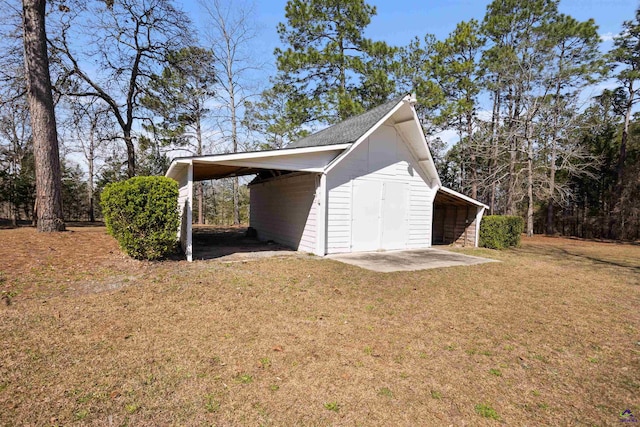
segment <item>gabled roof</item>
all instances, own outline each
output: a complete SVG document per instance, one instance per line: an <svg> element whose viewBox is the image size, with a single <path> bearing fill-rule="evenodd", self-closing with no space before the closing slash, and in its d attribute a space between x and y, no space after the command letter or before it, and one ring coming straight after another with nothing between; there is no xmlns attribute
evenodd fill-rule
<svg viewBox="0 0 640 427"><path fill-rule="evenodd" d="M252 152L177 158L173 160L166 175L180 181L185 173L184 166L193 165L193 181L244 175L255 174L261 170L278 170L312 172L328 172L362 142L384 122L388 120L400 133L414 155L419 165L433 185L442 186L413 105L414 100L411 95L406 96L389 101L362 114L346 120L291 144L283 149Z"/></svg>
<svg viewBox="0 0 640 427"><path fill-rule="evenodd" d="M312 147L330 145L354 143L376 124L400 102L406 96L402 96L389 101L357 116L352 117L292 143L287 146L287 148L293 148Z"/></svg>

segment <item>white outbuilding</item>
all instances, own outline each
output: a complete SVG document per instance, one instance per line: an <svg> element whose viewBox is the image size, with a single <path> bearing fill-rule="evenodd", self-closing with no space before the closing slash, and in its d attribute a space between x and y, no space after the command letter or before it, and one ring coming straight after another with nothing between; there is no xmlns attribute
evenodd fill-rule
<svg viewBox="0 0 640 427"><path fill-rule="evenodd" d="M304 138L283 149L275 150L182 158L175 159L165 175L179 182L181 219L180 240L187 259L192 261L192 216L193 182L242 175L257 175L250 185L250 226L255 229L260 240L271 240L298 250L322 256L335 253L426 248L434 244L458 243L477 247L480 221L487 206L475 200L442 186L414 107L415 100L408 95L391 101Z"/></svg>

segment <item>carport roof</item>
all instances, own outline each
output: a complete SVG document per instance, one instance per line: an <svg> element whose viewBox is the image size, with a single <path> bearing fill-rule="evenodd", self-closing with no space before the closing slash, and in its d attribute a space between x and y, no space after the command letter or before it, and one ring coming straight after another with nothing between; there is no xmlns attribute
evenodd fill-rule
<svg viewBox="0 0 640 427"><path fill-rule="evenodd" d="M350 144L334 144L325 146L311 147L289 148L274 150L187 157L174 159L165 176L178 180L183 173L185 167L193 164L193 181L224 178L234 176L251 175L263 170L278 170L312 172L320 172L334 159L342 152L350 146Z"/></svg>
<svg viewBox="0 0 640 427"><path fill-rule="evenodd" d="M442 202L454 205L460 205L462 206L470 204L488 209L488 206L478 201L446 187L440 186L436 195L436 202Z"/></svg>

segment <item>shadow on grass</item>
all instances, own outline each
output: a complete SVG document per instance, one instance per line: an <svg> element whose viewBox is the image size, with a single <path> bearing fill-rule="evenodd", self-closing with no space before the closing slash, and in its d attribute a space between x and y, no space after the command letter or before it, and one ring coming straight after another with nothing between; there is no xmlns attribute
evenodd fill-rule
<svg viewBox="0 0 640 427"><path fill-rule="evenodd" d="M32 225L32 221L20 220L14 225L12 221L8 219L0 218L0 230L5 229L13 229L23 227L31 227Z"/></svg>
<svg viewBox="0 0 640 427"><path fill-rule="evenodd" d="M636 265L602 257L596 257L570 251L564 248L557 247L541 246L530 244L525 247L522 247L514 250L523 254L549 256L559 259L567 259L599 266L621 268L629 270L634 273L640 273L640 265Z"/></svg>
<svg viewBox="0 0 640 427"><path fill-rule="evenodd" d="M81 228L90 227L104 227L105 223L102 221L88 222L90 221L67 221L66 224L67 227Z"/></svg>
<svg viewBox="0 0 640 427"><path fill-rule="evenodd" d="M11 220L4 219L0 219L0 230L4 229L27 228L35 228L35 225L29 220L19 220L15 226ZM77 228L100 227L105 227L105 223L102 221L88 222L90 221L66 221L64 225L68 228L70 227Z"/></svg>

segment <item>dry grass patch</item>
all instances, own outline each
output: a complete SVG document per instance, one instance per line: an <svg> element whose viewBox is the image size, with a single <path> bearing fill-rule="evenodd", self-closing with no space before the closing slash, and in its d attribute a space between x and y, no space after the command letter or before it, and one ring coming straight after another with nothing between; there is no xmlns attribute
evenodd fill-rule
<svg viewBox="0 0 640 427"><path fill-rule="evenodd" d="M32 229L0 230L6 247L0 248L0 270L4 279L2 290L16 292L11 304L0 309L0 424L177 425L492 425L501 422L511 425L619 424L619 413L628 408L639 414L640 376L640 247L542 238L525 240L521 249L501 252L474 249L473 254L494 257L504 262L415 272L381 274L319 258L259 259L249 263L177 262L146 263L125 259L102 228L84 228L60 235L37 235Z"/></svg>

